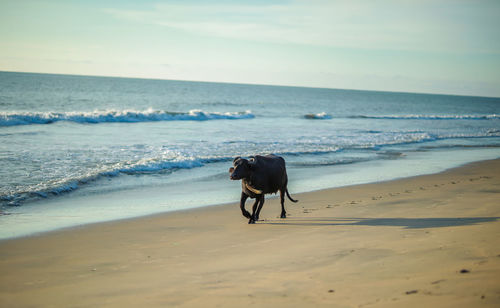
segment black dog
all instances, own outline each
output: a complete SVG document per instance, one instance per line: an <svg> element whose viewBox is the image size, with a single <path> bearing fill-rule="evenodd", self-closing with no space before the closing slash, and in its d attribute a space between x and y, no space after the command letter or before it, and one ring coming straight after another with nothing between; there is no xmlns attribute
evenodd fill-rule
<svg viewBox="0 0 500 308"><path fill-rule="evenodd" d="M281 218L286 218L286 212L284 206L284 194L293 202L299 201L291 198L287 188L287 176L284 158L273 155L260 156L258 155L247 160L240 157L236 157L233 162L234 167L229 168L230 180L242 180L242 191L240 205L243 216L249 218L249 224L252 224L259 220L259 215L264 203L264 198L265 194L280 192L281 205L282 209L281 214ZM253 208L253 212L251 215L245 208L245 202L248 197L256 199Z"/></svg>

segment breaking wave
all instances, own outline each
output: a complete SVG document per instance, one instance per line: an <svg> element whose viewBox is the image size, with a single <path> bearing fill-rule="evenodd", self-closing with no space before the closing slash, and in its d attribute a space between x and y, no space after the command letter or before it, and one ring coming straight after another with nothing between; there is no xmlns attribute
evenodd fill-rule
<svg viewBox="0 0 500 308"><path fill-rule="evenodd" d="M200 110L191 110L188 112L172 112L160 110L153 110L151 108L143 111L131 110L109 110L103 111L81 112L71 111L73 112L0 112L0 126L9 126L39 124L49 124L60 121L67 121L79 123L99 123L122 122L130 123L141 122L164 121L193 121L224 120L251 119L255 117L251 111L239 112L207 112Z"/></svg>
<svg viewBox="0 0 500 308"><path fill-rule="evenodd" d="M410 119L425 120L459 120L463 119L470 120L487 120L500 119L500 115L495 114L481 115L425 115L412 114L408 115L360 115L348 116L348 118L357 119L399 119L406 120Z"/></svg>
<svg viewBox="0 0 500 308"><path fill-rule="evenodd" d="M264 142L256 144L252 141L241 141L225 142L225 148L233 143L234 147L222 153L215 153L207 155L203 153L184 155L179 154L172 158L166 158L161 155L151 158L144 158L136 160L125 160L110 164L102 164L86 171L81 172L78 176L72 175L53 178L38 184L14 187L0 191L0 206L4 205L13 206L20 205L28 201L55 196L77 190L82 186L104 178L116 177L124 174L131 175L169 173L179 169L193 169L202 167L212 163L225 162L231 162L235 156L236 150L242 156L269 153L298 158L289 163L293 167L308 167L345 164L352 164L373 159L373 157L357 157L331 156L336 153L363 150L376 150L372 152L383 159L396 159L403 155L401 152L380 152L383 148L395 145L418 144L441 140L449 140L465 138L483 138L500 136L500 130L489 130L481 133L471 134L455 134L435 135L424 132L401 132L385 133L374 131L355 142L348 138L341 140L336 137L319 143L305 140L289 143ZM424 150L431 145L439 148L469 146L453 144L425 145L418 147ZM331 155L327 159L303 159L318 156ZM479 147L473 144L469 147ZM498 145L489 145L493 147L498 147ZM246 152L240 153L244 148Z"/></svg>
<svg viewBox="0 0 500 308"><path fill-rule="evenodd" d="M108 166L104 166L98 169L90 171L77 177L69 177L38 184L16 191L11 191L6 193L0 194L0 204L11 205L19 205L28 200L50 197L73 191L77 189L82 185L93 182L102 178L119 176L121 174L145 174L172 171L178 169L189 169L201 167L207 163L229 160L229 156L220 158L206 158L202 159L190 158L179 159L167 161L159 159L144 159L134 162L127 161L118 163Z"/></svg>
<svg viewBox="0 0 500 308"><path fill-rule="evenodd" d="M313 119L315 120L320 119L318 120L332 119L332 116L327 114L324 112L316 114L308 114L304 115L304 118L307 119Z"/></svg>

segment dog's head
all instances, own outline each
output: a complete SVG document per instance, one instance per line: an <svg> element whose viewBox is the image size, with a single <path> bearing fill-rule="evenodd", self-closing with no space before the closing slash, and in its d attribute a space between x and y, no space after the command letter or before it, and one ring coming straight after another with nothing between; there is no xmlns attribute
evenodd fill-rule
<svg viewBox="0 0 500 308"><path fill-rule="evenodd" d="M244 159L240 157L236 157L233 161L233 165L234 166L229 169L230 177L231 180L240 180L249 177L252 171L254 170L255 166L255 160L254 158L250 158L250 160Z"/></svg>

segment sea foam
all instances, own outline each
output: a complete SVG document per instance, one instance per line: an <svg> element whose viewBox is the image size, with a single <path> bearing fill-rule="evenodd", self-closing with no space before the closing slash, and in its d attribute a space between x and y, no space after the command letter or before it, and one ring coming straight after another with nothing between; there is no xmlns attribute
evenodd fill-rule
<svg viewBox="0 0 500 308"><path fill-rule="evenodd" d="M0 126L8 126L38 124L49 124L60 121L67 121L79 123L98 123L121 122L131 123L140 122L163 121L192 121L225 120L250 119L255 117L250 110L243 112L207 112L195 109L188 112L172 112L160 110L155 110L151 108L143 111L131 110L113 110L85 112L72 111L68 112L0 112Z"/></svg>
<svg viewBox="0 0 500 308"><path fill-rule="evenodd" d="M489 120L500 119L500 115L495 114L479 115L427 115L411 114L406 115L356 115L350 116L347 118L356 119L388 119L393 120L391 119L398 120L398 119L405 120L411 119L422 120L459 120L463 119L468 120Z"/></svg>
<svg viewBox="0 0 500 308"><path fill-rule="evenodd" d="M0 193L0 205L20 205L30 200L49 197L64 194L78 189L83 185L105 178L112 178L125 174L130 175L155 174L183 169L196 169L212 163L225 162L231 162L235 155L205 155L201 152L193 155L177 155L167 158L163 155L159 155L149 158L142 158L135 160L125 160L110 164L103 163L87 170L43 181L34 185L18 187L17 189L5 190ZM327 159L321 159L317 161L311 157L329 155L346 151L354 151L362 149L380 149L389 146L395 145L414 144L443 139L466 138L480 138L500 135L500 132L487 132L483 134L434 135L423 132L392 132L378 133L374 133L361 136L354 141L351 137L342 138L336 137L318 143L313 140L304 140L281 143L269 142L260 143L255 149L251 147L251 141L245 141L237 144L235 150L245 148L246 154L264 152L293 157L300 157L299 162L295 163L296 166L313 166L343 164L364 161L364 157L345 160L343 157L339 158L333 156ZM314 162L305 161L303 165L300 161L309 156Z"/></svg>
<svg viewBox="0 0 500 308"><path fill-rule="evenodd" d="M154 173L179 169L189 169L201 167L208 163L222 161L232 159L228 157L200 158L192 158L186 157L172 160L163 160L159 158L147 159L141 159L137 161L127 161L121 162L108 166L102 166L77 176L70 176L34 185L18 190L12 190L9 192L0 193L0 204L15 206L30 200L58 195L79 189L81 185L87 184L106 177L115 177L121 174L130 174L128 175Z"/></svg>

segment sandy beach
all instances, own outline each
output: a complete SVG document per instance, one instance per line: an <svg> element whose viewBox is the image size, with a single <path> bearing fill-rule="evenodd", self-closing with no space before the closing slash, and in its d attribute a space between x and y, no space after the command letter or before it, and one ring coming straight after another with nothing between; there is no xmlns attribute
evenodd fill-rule
<svg viewBox="0 0 500 308"><path fill-rule="evenodd" d="M500 307L500 159L475 163L441 173L392 181L291 195L300 200L298 204L286 203L289 219L278 219L279 206L277 198L267 200L261 214L262 221L248 226L236 203L120 221L90 225L0 242L0 307L321 307Z"/></svg>

